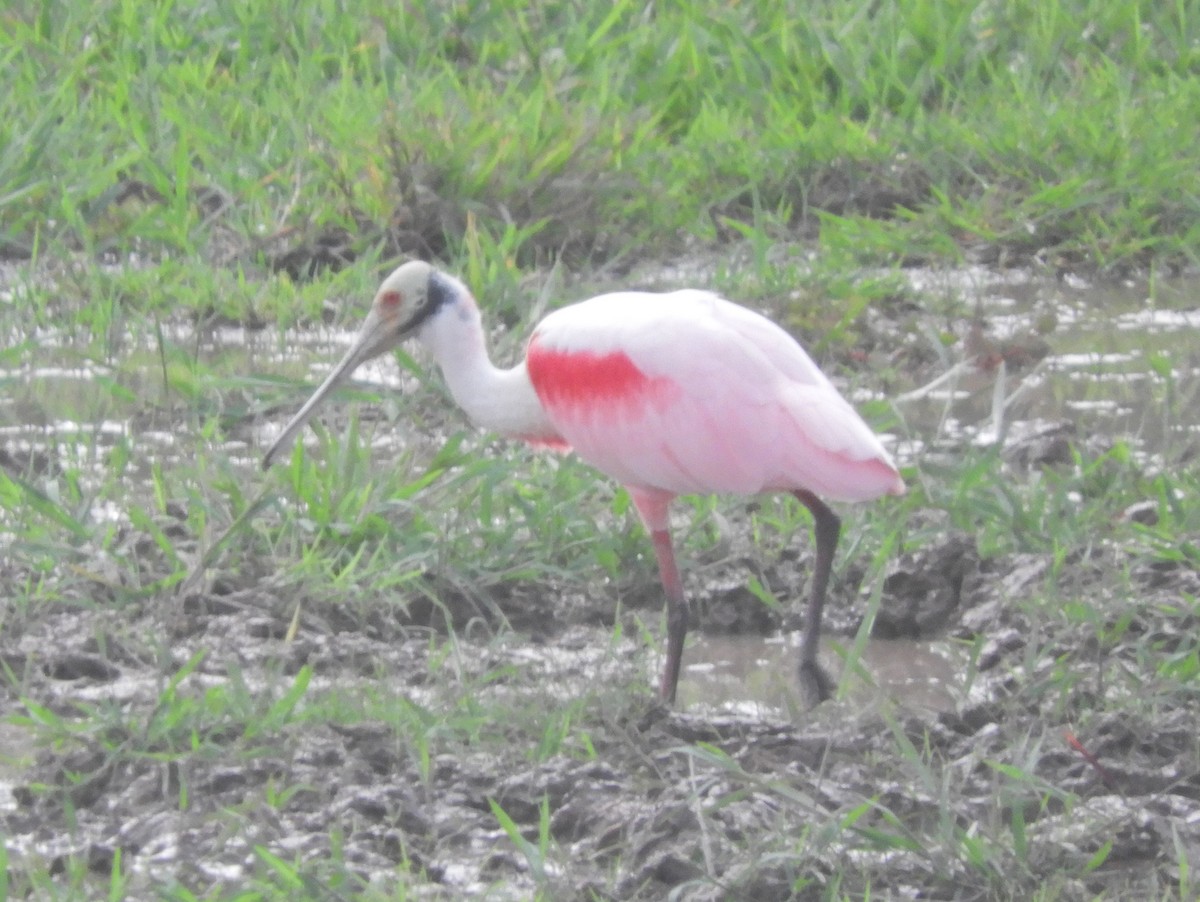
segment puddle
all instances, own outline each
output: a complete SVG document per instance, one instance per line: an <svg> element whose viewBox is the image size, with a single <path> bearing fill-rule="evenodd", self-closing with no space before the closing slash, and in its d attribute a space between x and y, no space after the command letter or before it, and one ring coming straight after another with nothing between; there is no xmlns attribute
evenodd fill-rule
<svg viewBox="0 0 1200 902"><path fill-rule="evenodd" d="M795 677L801 633L788 633L764 637L753 635L701 635L688 640L678 691L682 709L700 708L755 717L803 718L807 711L798 694ZM934 713L953 710L965 692L963 685L967 671L967 651L962 645L949 641L869 640L852 674L842 677L852 638L843 641L831 638L822 641L821 662L839 685L841 695L860 714L881 705L895 705L908 710Z"/></svg>
<svg viewBox="0 0 1200 902"><path fill-rule="evenodd" d="M206 421L219 414L226 420L227 439L217 446L231 464L257 474L262 452L287 420L288 413L254 418L253 411L274 401L291 410L288 380L316 385L356 335L355 329L277 330L218 327L197 335L187 326L164 327L165 361L152 334L129 340L118 358L94 359L95 350L72 348L63 335L39 335L36 344L14 345L0 360L0 466L53 497L64 474L88 495L116 477L130 485L129 499L151 500L155 468L189 465L185 458L211 428ZM383 357L360 368L353 383L377 390L419 391L414 378ZM110 506L96 504L86 512L94 522L128 519ZM398 429L380 429L376 444L390 449L406 439ZM308 387L295 387L295 407L308 395ZM8 514L0 507L0 548ZM300 440L315 444L318 438L307 429Z"/></svg>
<svg viewBox="0 0 1200 902"><path fill-rule="evenodd" d="M1193 441L1200 430L1200 292L1196 280L1129 281L1119 285L1092 285L1081 279L1050 280L1034 278L1027 273L992 273L986 270L970 269L944 272L912 271L908 274L915 290L925 297L941 297L968 312L959 319L959 338L966 339L972 305L977 305L986 346L997 353L1041 347L1044 358L1019 360L999 375L993 358L983 371L966 369L923 397L903 400L899 405L912 433L921 438L911 451L940 440L990 442L996 438L995 420L998 404L1003 404L1003 432L1011 422L1071 422L1078 436L1101 435L1121 436L1145 456L1170 455ZM952 349L933 349L943 355L941 371L946 374L962 357L962 339Z"/></svg>

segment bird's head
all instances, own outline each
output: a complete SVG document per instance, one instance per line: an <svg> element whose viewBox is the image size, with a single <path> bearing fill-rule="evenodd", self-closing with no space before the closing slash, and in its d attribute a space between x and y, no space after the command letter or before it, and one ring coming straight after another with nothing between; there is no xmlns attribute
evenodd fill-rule
<svg viewBox="0 0 1200 902"><path fill-rule="evenodd" d="M356 364L393 349L415 332L435 312L443 300L443 294L435 283L438 273L431 265L423 261L411 261L394 270L382 283L376 293L370 310L351 351L357 350Z"/></svg>
<svg viewBox="0 0 1200 902"><path fill-rule="evenodd" d="M321 401L350 376L359 365L397 347L410 336L419 335L423 327L456 299L469 296L462 284L423 261L411 261L394 270L382 283L376 293L370 310L355 340L340 362L287 425L263 458L263 468L268 467L278 452L290 444Z"/></svg>

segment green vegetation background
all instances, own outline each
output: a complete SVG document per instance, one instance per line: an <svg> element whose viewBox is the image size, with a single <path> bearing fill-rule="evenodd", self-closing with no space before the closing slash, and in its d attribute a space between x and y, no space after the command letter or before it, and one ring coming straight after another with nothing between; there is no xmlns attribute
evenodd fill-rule
<svg viewBox="0 0 1200 902"><path fill-rule="evenodd" d="M88 5L48 0L0 11L0 252L17 258L69 249L125 252L305 271L280 250L299 241L342 241L335 261L414 253L461 261L472 233L505 265L526 267L565 255L576 263L668 256L689 245L745 236L751 230L817 239L827 254L878 263L978 255L990 262L1038 255L1052 265L1116 268L1156 261L1194 261L1199 241L1200 9L1195 2L1144 3L1079 0L744 2L521 2L485 0L247 4L113 0Z"/></svg>

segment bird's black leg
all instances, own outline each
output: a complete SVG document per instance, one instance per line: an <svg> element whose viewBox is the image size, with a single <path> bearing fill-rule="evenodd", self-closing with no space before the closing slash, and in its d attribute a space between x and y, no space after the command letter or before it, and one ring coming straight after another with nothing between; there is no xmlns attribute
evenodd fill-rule
<svg viewBox="0 0 1200 902"><path fill-rule="evenodd" d="M684 642L688 626L689 611L675 559L672 543L668 529L655 529L651 535L667 603L667 655L660 685L660 696L668 703L674 703L681 664Z"/></svg>
<svg viewBox="0 0 1200 902"><path fill-rule="evenodd" d="M812 575L811 594L806 613L803 638L800 645L799 677L802 696L812 706L832 696L833 683L817 661L824 604L834 556L840 533L840 519L829 507L812 493L805 490L796 490L794 494L810 511L813 517L816 554Z"/></svg>

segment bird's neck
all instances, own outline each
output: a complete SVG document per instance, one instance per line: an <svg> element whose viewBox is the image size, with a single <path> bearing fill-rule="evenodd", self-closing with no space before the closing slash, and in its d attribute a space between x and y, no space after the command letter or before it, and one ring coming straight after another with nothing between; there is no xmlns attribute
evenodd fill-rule
<svg viewBox="0 0 1200 902"><path fill-rule="evenodd" d="M554 443L558 435L546 416L529 379L524 362L509 369L497 368L490 359L479 311L473 302L466 298L458 298L453 304L431 319L421 332L420 339L437 362L453 398L477 427L515 438Z"/></svg>

